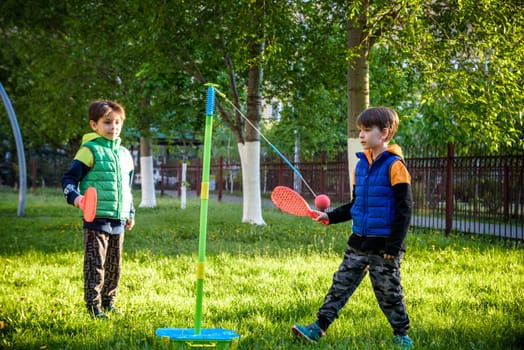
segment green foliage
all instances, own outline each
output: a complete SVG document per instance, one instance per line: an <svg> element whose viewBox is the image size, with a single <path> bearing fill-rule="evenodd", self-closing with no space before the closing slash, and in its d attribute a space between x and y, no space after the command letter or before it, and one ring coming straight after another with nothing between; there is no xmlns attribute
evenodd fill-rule
<svg viewBox="0 0 524 350"><path fill-rule="evenodd" d="M0 228L0 264L2 268L0 283L0 347L8 349L171 349L154 334L156 328L193 328L195 281L199 227L199 202L195 198L189 201L187 209L181 210L178 198L159 197L157 209L138 209L136 228L126 234L124 268L118 300L125 315L101 322L89 319L83 305L82 259L83 247L80 220L75 209L68 207L58 189L30 194L27 199L26 217L16 218L17 193L2 188L0 199L0 216L3 224ZM242 213L241 204L221 203L211 199L209 205L203 327L232 329L242 336L237 349L303 349L306 345L293 338L290 328L295 322L310 322L321 303L344 251L348 233L348 224L324 227L304 218L291 217L269 207L265 207L267 226L261 227L238 223ZM510 349L519 347L524 333L522 311L524 280L524 256L520 245L474 236L445 236L440 233L411 231L407 240L408 251L403 262L403 282L412 325L410 333L417 349ZM367 277L316 348L323 349L392 349L391 330L377 304Z"/></svg>
<svg viewBox="0 0 524 350"><path fill-rule="evenodd" d="M487 147L495 151L506 146L522 147L522 135L523 75L519 73L524 62L523 46L521 41L524 19L524 10L521 3L510 1L449 1L445 2L433 2L428 6L418 8L413 25L401 38L414 39L407 47L405 67L417 71L423 84L419 86L420 96L420 112L423 117L425 133L432 137L428 141L435 143L460 142Z"/></svg>
<svg viewBox="0 0 524 350"><path fill-rule="evenodd" d="M347 137L346 132L346 118L344 113L345 105L338 102L342 100L337 91L328 91L320 87L313 91L306 91L303 96L295 97L291 104L283 106L281 113L281 121L268 123L264 132L267 138L284 154L291 160L294 153L295 139L299 137L301 161L319 160L319 153L326 150L330 158L334 158L345 150ZM265 155L273 159L278 157L268 144L262 144ZM335 105L338 109L334 110Z"/></svg>
<svg viewBox="0 0 524 350"><path fill-rule="evenodd" d="M237 107L244 111L253 104L247 100L257 91L268 102L275 98L283 102L282 125L275 125L275 133L286 149L295 142L293 130L298 130L303 142L303 158L308 159L322 147L331 155L341 146L341 132L348 109L347 94L348 67L358 56L347 47L347 23L362 26L363 36L356 49L369 42L369 58L371 105L384 104L398 109L404 121L399 137L403 142L432 144L461 141L494 149L510 146L522 146L524 123L522 116L524 49L522 42L524 11L519 1L491 0L436 0L354 1L227 1L112 1L40 1L22 2L5 0L0 3L0 78L15 105L27 149L46 145L72 153L77 149L82 134L88 131L86 111L90 99L105 97L118 100L125 105L128 115L125 138L134 143L138 134L153 138L157 132L186 142L202 136L204 81L216 82ZM224 108L220 112L223 123L239 143L245 140L245 123L235 111ZM264 80L249 86L250 72L256 66ZM256 56L254 49L262 44L264 53ZM355 20L363 15L367 18L362 24Z"/></svg>

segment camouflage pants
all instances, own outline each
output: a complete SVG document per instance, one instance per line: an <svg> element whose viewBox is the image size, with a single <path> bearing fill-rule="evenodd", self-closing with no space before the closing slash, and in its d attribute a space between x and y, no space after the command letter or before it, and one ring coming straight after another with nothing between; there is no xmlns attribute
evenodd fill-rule
<svg viewBox="0 0 524 350"><path fill-rule="evenodd" d="M121 273L122 257L122 251L124 238L124 234L108 234L101 231L89 229L84 229L84 243L85 247L84 258L84 297L86 305L89 309L112 305L114 303Z"/></svg>
<svg viewBox="0 0 524 350"><path fill-rule="evenodd" d="M400 265L403 256L402 252L394 260L385 260L382 254L373 254L357 250L348 246L339 269L334 273L332 284L317 315L325 324L329 325L337 318L339 313L361 282L368 271L375 295L379 305L392 327L395 334L405 334L411 325L406 309L400 276Z"/></svg>

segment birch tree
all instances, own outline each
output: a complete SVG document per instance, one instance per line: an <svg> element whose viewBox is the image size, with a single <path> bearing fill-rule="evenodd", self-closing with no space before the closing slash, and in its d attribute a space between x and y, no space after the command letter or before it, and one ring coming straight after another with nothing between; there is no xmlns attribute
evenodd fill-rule
<svg viewBox="0 0 524 350"><path fill-rule="evenodd" d="M201 84L209 82L218 83L231 104L217 97L217 113L222 123L226 124L235 136L242 168L243 212L242 222L265 225L262 215L260 184L260 136L258 132L262 111L262 104L264 84L264 68L279 49L279 41L283 40L279 32L283 23L288 27L292 24L293 3L289 2L257 0L253 1L239 0L226 3L219 1L207 1L177 4L176 8L170 4L153 7L146 6L142 9L150 19L152 27L147 29L153 38L147 46L152 49L165 65L171 64L184 71L197 82Z"/></svg>
<svg viewBox="0 0 524 350"><path fill-rule="evenodd" d="M410 93L417 93L419 101L414 106L423 117L423 132L435 140L450 142L458 140L478 140L496 151L502 145L522 145L523 78L521 70L524 58L522 41L524 9L519 1L473 1L399 0L395 1L363 0L359 1L333 2L332 7L335 18L341 15L347 22L347 74L348 108L347 112L348 156L350 172L354 167L355 158L353 154L361 148L358 142L358 131L355 124L357 115L370 104L369 77L369 62L374 48L379 47L393 51L397 57L397 70L414 70L423 83L418 91L406 91L406 101ZM389 105L402 112L402 106ZM481 129L484 135L477 135Z"/></svg>

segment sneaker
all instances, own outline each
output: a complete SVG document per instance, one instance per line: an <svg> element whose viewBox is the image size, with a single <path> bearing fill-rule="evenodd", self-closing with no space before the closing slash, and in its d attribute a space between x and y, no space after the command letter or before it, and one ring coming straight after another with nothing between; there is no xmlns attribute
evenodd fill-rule
<svg viewBox="0 0 524 350"><path fill-rule="evenodd" d="M325 332L319 327L317 322L314 322L314 323L304 326L297 324L296 324L292 327L292 331L297 335L302 338L314 343L316 343L321 337L325 336Z"/></svg>
<svg viewBox="0 0 524 350"><path fill-rule="evenodd" d="M118 308L113 305L108 305L110 306L103 306L104 311L108 313L121 316L122 314L122 313Z"/></svg>
<svg viewBox="0 0 524 350"><path fill-rule="evenodd" d="M407 335L395 335L394 337L394 341L395 343L400 345L402 349L412 349L413 347L413 342L411 338Z"/></svg>
<svg viewBox="0 0 524 350"><path fill-rule="evenodd" d="M92 317L96 319L108 319L108 317L106 313L100 309L96 307L94 307L89 309L89 312Z"/></svg>

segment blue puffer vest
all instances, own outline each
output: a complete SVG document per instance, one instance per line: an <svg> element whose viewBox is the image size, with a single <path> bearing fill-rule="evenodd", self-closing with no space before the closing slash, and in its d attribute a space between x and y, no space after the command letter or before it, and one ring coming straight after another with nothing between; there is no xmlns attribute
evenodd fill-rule
<svg viewBox="0 0 524 350"><path fill-rule="evenodd" d="M372 236L385 237L389 236L395 212L395 199L390 179L390 168L393 162L402 158L385 150L370 166L365 154L362 152L357 153L358 161L355 172L356 183L355 190L356 192L355 201L351 209L351 213L353 222L353 232L362 236Z"/></svg>

